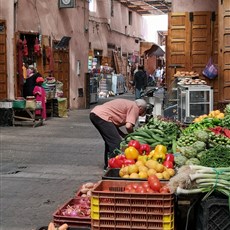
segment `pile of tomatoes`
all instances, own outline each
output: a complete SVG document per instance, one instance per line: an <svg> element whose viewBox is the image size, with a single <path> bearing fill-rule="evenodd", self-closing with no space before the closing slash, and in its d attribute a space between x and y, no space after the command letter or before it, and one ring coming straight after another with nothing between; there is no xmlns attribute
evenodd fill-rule
<svg viewBox="0 0 230 230"><path fill-rule="evenodd" d="M128 193L170 193L170 190L168 186L164 182L164 184L160 182L160 181L156 175L152 175L148 177L148 181L142 182L134 182L130 183L125 186L125 192Z"/></svg>

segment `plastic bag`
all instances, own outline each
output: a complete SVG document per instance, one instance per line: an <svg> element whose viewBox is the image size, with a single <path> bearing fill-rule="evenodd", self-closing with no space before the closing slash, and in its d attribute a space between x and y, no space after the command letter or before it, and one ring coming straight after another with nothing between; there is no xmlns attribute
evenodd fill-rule
<svg viewBox="0 0 230 230"><path fill-rule="evenodd" d="M215 79L213 78L217 77L218 73L218 71L215 65L213 64L212 59L213 58L210 58L205 68L202 72L203 75L210 79Z"/></svg>

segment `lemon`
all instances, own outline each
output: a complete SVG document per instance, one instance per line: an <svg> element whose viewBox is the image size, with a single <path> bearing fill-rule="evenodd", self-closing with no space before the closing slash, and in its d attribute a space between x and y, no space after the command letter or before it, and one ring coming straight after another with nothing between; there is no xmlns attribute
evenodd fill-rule
<svg viewBox="0 0 230 230"><path fill-rule="evenodd" d="M139 178L143 179L147 179L148 177L148 176L147 172L143 171L142 171L140 172L139 173Z"/></svg>
<svg viewBox="0 0 230 230"><path fill-rule="evenodd" d="M155 169L149 169L147 172L148 176L153 175L155 175L157 173Z"/></svg>
<svg viewBox="0 0 230 230"><path fill-rule="evenodd" d="M165 171L163 173L162 171L163 178L167 180L169 180L171 176L170 176L169 172Z"/></svg>
<svg viewBox="0 0 230 230"><path fill-rule="evenodd" d="M137 173L133 173L128 177L130 178L134 178L135 179L139 178L139 174Z"/></svg>
<svg viewBox="0 0 230 230"><path fill-rule="evenodd" d="M158 179L164 179L163 174L161 173L157 173L154 175L156 175Z"/></svg>
<svg viewBox="0 0 230 230"><path fill-rule="evenodd" d="M128 168L128 174L137 173L139 172L138 166L135 164L131 164L133 165L129 165Z"/></svg>
<svg viewBox="0 0 230 230"><path fill-rule="evenodd" d="M148 170L149 169L145 166L139 166L139 172L143 171L147 172Z"/></svg>
<svg viewBox="0 0 230 230"><path fill-rule="evenodd" d="M148 160L145 164L145 166L149 169L156 169L156 168L158 164L158 162L154 160L150 159L152 160Z"/></svg>

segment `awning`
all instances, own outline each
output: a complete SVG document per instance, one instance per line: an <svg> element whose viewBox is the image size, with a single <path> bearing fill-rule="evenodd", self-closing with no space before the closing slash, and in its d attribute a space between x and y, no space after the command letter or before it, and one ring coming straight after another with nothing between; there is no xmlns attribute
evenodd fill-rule
<svg viewBox="0 0 230 230"><path fill-rule="evenodd" d="M161 47L155 44L153 44L150 49L149 49L145 51L144 50L144 55L147 56L164 56L165 53Z"/></svg>
<svg viewBox="0 0 230 230"><path fill-rule="evenodd" d="M71 37L66 36L62 37L62 38L55 47L56 49L60 48L64 48L68 47L70 39L71 39Z"/></svg>

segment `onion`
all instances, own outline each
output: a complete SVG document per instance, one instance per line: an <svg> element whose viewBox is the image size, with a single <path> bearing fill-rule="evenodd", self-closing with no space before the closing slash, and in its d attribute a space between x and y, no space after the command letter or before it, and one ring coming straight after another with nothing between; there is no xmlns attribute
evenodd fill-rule
<svg viewBox="0 0 230 230"><path fill-rule="evenodd" d="M77 212L74 210L72 210L70 214L70 216L77 216Z"/></svg>

